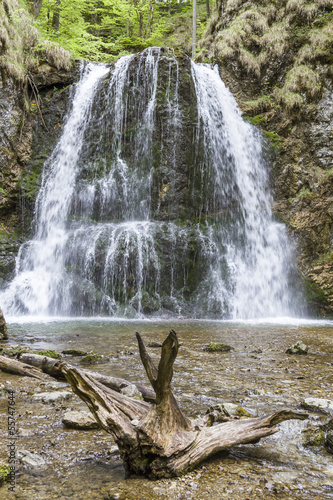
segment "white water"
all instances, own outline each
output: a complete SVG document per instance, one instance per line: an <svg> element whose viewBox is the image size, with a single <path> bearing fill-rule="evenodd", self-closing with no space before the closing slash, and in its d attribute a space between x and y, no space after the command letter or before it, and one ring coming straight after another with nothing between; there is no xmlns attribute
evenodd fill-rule
<svg viewBox="0 0 333 500"><path fill-rule="evenodd" d="M272 220L271 204L272 200L269 192L267 168L263 161L261 139L258 131L243 120L234 98L220 78L217 67L213 70L205 65L192 64L192 68L198 101L199 119L203 125L199 132L203 131L205 156L202 168L210 168L213 174L214 206L210 210L219 211L226 201L233 199L237 202L237 214L233 221L233 227L223 234L224 242L227 247L227 260L234 279L234 290L231 298L233 318L243 318L281 316L292 314L294 301L289 289L289 275L292 257L285 226ZM224 279L221 275L217 283L223 283Z"/></svg>
<svg viewBox="0 0 333 500"><path fill-rule="evenodd" d="M292 257L285 227L272 221L267 169L262 158L260 134L242 119L234 99L221 80L217 72L206 65L191 65L198 103L198 124L196 128L197 162L192 168L199 169L202 181L202 204L199 215L211 214L215 222L188 226L152 220L152 192L154 181L153 133L155 125L161 51L155 48L146 50L135 62L135 55L120 58L111 73L106 97L99 98L100 82L108 75L109 69L102 65L87 64L76 88L72 106L59 141L51 157L44 167L42 187L36 201L36 237L21 247L17 260L16 276L8 288L0 294L0 303L6 315L60 316L105 314L115 317L143 317L143 313L163 315L166 310L178 315L230 318L262 318L298 315L297 301L290 284ZM163 131L166 144L172 144L170 157L173 165L177 164L177 135L182 126L182 111L179 93L179 68L176 59L168 54L169 67L165 108L168 115L168 129ZM203 262L206 273L193 294L188 298L189 275L188 261L195 243L196 259ZM126 159L128 120L132 120L130 142L134 152L133 157ZM91 110L95 100L97 104L97 117ZM211 192L205 196L207 185Z"/></svg>

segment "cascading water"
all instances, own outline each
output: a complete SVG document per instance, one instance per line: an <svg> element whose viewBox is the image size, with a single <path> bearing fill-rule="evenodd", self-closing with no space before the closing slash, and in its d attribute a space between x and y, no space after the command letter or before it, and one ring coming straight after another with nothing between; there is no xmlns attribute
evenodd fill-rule
<svg viewBox="0 0 333 500"><path fill-rule="evenodd" d="M197 65L184 59L179 62L170 50L151 48L141 54L120 58L113 68L89 63L83 69L61 137L49 160L44 164L42 185L36 203L36 237L21 247L17 260L16 278L0 295L0 302L6 314L71 315L105 314L115 316L140 317L144 314L178 314L193 317L242 318L297 314L295 295L290 285L291 257L285 226L272 221L267 170L262 158L260 134L243 120L234 100L216 71L205 65Z"/></svg>

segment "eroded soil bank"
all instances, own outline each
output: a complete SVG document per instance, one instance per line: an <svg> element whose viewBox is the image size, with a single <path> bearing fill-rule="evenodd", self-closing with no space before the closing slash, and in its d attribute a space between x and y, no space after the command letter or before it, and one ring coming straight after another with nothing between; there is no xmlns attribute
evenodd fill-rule
<svg viewBox="0 0 333 500"><path fill-rule="evenodd" d="M30 466L18 461L15 493L9 493L6 484L0 488L0 498L41 499L71 498L147 500L154 499L260 499L274 498L293 499L333 499L333 456L322 447L304 447L305 427L328 421L330 416L310 411L309 422L292 421L282 424L280 432L258 444L238 447L202 464L197 470L178 479L153 481L142 478L125 479L123 466L111 436L99 430L86 431L67 429L62 423L62 417L68 409L86 409L85 405L73 394L70 399L51 403L37 402L38 393L68 390L66 386L51 378L42 382L33 379L8 375L0 372L0 405L2 446L0 452L1 463L8 461L7 441L8 387L14 391L16 404L16 425L20 432L16 444L16 451L26 450L41 457L45 463L37 466ZM175 394L184 412L191 417L202 415L209 406L224 402L238 403L253 415L262 415L283 407L298 409L305 398L311 397L332 399L333 323L296 323L287 325L216 322L109 322L97 320L9 324L10 340L1 346L22 344L34 349L54 349L58 351L75 348L98 353L108 357L104 363L88 366L94 370L148 385L140 360L134 332L139 331L146 342L161 342L172 327L176 330L182 343L176 362L173 382ZM308 356L294 356L285 354L286 349L298 340L303 340L309 347ZM203 346L210 342L220 342L231 345L234 349L229 352L211 353L203 350ZM63 359L79 364L80 358L66 355ZM150 348L151 355L158 359L160 349Z"/></svg>

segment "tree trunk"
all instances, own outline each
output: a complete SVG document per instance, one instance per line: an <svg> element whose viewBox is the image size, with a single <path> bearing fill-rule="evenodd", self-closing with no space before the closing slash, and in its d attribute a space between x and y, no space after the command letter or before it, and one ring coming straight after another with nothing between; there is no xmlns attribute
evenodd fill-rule
<svg viewBox="0 0 333 500"><path fill-rule="evenodd" d="M195 0L193 0L193 22L192 41L192 57L193 61L195 59L196 47L196 39L197 19L197 1Z"/></svg>
<svg viewBox="0 0 333 500"><path fill-rule="evenodd" d="M61 0L57 0L57 4L55 10L53 14L52 22L52 26L55 30L59 30L60 24L60 8Z"/></svg>
<svg viewBox="0 0 333 500"><path fill-rule="evenodd" d="M16 360L5 357L0 355L0 370L9 373L17 375L26 376L41 379L46 378L42 371L31 366L23 363Z"/></svg>
<svg viewBox="0 0 333 500"><path fill-rule="evenodd" d="M21 362L35 367L43 371L43 372L56 378L66 378L61 368L63 364L56 359L40 355L28 353L23 353L20 357ZM114 391L119 392L123 389L133 384L124 379L108 376L97 372L82 368L80 368L80 371L88 375L103 385L114 390ZM141 393L144 400L148 402L155 402L155 392L150 389L145 387L140 384L134 384ZM66 363L66 367L75 368L73 365Z"/></svg>
<svg viewBox="0 0 333 500"><path fill-rule="evenodd" d="M206 0L206 15L207 21L210 17L210 1L208 0Z"/></svg>
<svg viewBox="0 0 333 500"><path fill-rule="evenodd" d="M156 393L156 404L151 405L145 402L137 401L106 387L82 370L71 366L63 362L59 362L59 368L71 385L73 390L88 406L98 422L107 432L112 434L119 448L127 473L155 477L167 477L178 476L192 469L206 458L217 452L244 443L253 443L278 431L277 424L288 419L306 419L308 414L286 411L275 412L268 416L256 418L232 419L223 418L223 423L209 427L211 420L208 416L198 420L190 420L181 411L171 391L171 382L173 374L173 367L178 351L179 344L176 333L172 330L162 345L161 358L157 369L146 350L140 335L137 332L140 356L150 382Z"/></svg>
<svg viewBox="0 0 333 500"><path fill-rule="evenodd" d="M152 0L151 5L150 19L149 32L149 37L151 37L153 25L154 16L155 0Z"/></svg>

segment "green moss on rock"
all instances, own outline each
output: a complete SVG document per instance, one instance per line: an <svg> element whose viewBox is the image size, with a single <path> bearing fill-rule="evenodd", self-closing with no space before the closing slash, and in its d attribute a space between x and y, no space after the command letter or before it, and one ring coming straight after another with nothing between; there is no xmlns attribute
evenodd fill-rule
<svg viewBox="0 0 333 500"><path fill-rule="evenodd" d="M0 467L0 485L2 485L5 481L9 480L11 469L11 467L7 464L1 464Z"/></svg>
<svg viewBox="0 0 333 500"><path fill-rule="evenodd" d="M234 349L234 348L228 345L221 343L216 343L212 342L205 346L204 346L203 350L209 352L228 352Z"/></svg>

